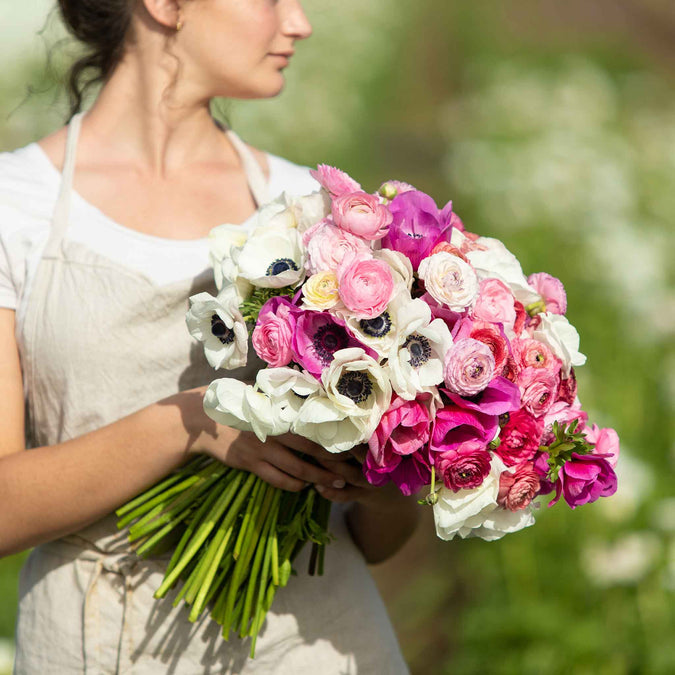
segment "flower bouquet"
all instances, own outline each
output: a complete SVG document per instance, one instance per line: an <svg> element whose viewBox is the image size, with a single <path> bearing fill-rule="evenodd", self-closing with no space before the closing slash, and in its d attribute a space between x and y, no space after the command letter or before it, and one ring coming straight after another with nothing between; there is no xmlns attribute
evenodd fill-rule
<svg viewBox="0 0 675 675"><path fill-rule="evenodd" d="M404 183L389 181L371 195L345 173L321 164L313 174L322 189L303 198L282 197L259 211L257 224L248 236L235 226L222 225L211 232L211 256L218 293L191 296L187 324L213 368L233 369L247 364L251 348L262 362L253 385L231 378L215 379L204 397L204 410L216 423L254 432L260 440L292 431L337 454L368 443L363 472L372 485L394 482L405 496L427 489L421 502L433 506L437 536L443 539L477 536L490 541L533 524L536 497L555 492L551 506L562 497L573 508L616 492L617 432L590 426L579 402L574 368L584 364L577 332L565 317L567 301L562 283L544 272L525 277L519 263L500 241L469 233L449 203L440 210L431 197ZM287 584L295 556L308 541L313 546L309 573L322 573L330 504L309 487L299 493L282 492L255 476L200 457L120 510L120 526L130 525L130 536L140 555L174 549L158 598L183 580L176 601L190 604L192 621L209 606L226 639L232 630L255 640L278 587Z"/></svg>

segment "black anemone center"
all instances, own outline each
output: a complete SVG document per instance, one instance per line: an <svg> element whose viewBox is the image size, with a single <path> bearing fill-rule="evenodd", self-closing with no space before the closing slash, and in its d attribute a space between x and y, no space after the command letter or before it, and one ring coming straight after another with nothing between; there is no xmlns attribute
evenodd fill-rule
<svg viewBox="0 0 675 675"><path fill-rule="evenodd" d="M382 314L374 318L360 320L359 324L363 333L371 337L384 337L391 331L392 325L390 314L387 311Z"/></svg>
<svg viewBox="0 0 675 675"><path fill-rule="evenodd" d="M318 328L313 338L313 346L316 354L324 366L328 365L332 362L334 353L339 350L347 347L349 342L349 337L346 331L343 327L333 324L326 324Z"/></svg>
<svg viewBox="0 0 675 675"><path fill-rule="evenodd" d="M342 375L337 385L337 389L339 393L349 398L356 403L360 403L366 401L372 392L373 388L372 381L366 372L360 371L348 372Z"/></svg>
<svg viewBox="0 0 675 675"><path fill-rule="evenodd" d="M407 339L402 347L407 348L410 354L410 363L414 368L418 368L429 360L431 356L431 347L428 339L418 334L413 334L407 338Z"/></svg>
<svg viewBox="0 0 675 675"><path fill-rule="evenodd" d="M273 261L269 266L266 272L266 276L275 276L280 274L286 271L291 270L298 271L298 267L295 261L289 258L281 258Z"/></svg>
<svg viewBox="0 0 675 675"><path fill-rule="evenodd" d="M234 332L230 327L229 329L218 314L213 314L211 318L211 331L213 335L221 341L221 343L225 345L230 344L234 341L235 337Z"/></svg>

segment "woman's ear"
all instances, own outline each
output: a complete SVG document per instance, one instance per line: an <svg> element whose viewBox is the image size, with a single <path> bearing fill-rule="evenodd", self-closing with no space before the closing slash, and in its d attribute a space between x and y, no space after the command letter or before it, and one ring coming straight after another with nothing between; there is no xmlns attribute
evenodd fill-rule
<svg viewBox="0 0 675 675"><path fill-rule="evenodd" d="M143 3L150 17L160 25L166 28L176 30L180 30L181 22L181 7L182 3L177 0L142 0Z"/></svg>

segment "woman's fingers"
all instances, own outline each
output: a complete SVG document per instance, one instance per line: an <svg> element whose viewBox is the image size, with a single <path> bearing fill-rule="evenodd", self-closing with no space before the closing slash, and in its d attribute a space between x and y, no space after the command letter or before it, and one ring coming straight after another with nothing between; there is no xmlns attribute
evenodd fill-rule
<svg viewBox="0 0 675 675"><path fill-rule="evenodd" d="M347 481L339 471L334 471L331 466L319 466L303 460L285 446L268 442L265 448L264 460L288 474L303 481L338 488L343 487Z"/></svg>
<svg viewBox="0 0 675 675"><path fill-rule="evenodd" d="M358 500L364 496L366 489L364 488L348 485L344 488L340 489L329 488L317 484L316 489L320 495L333 502L344 503Z"/></svg>
<svg viewBox="0 0 675 675"><path fill-rule="evenodd" d="M362 466L350 459L334 460L328 461L321 461L322 466L331 471L343 477L345 481L353 486L363 487L366 488L370 485L363 473Z"/></svg>
<svg viewBox="0 0 675 675"><path fill-rule="evenodd" d="M361 463L365 462L366 457L369 447L367 444L361 444L356 446L349 451L351 455L357 459Z"/></svg>
<svg viewBox="0 0 675 675"><path fill-rule="evenodd" d="M253 471L256 475L274 487L291 492L297 492L306 487L306 483L299 479L289 475L267 462L262 461L255 464Z"/></svg>
<svg viewBox="0 0 675 675"><path fill-rule="evenodd" d="M335 455L316 443L296 434L289 433L276 437L276 440L282 444L298 452L309 455L320 460L327 460L335 457Z"/></svg>

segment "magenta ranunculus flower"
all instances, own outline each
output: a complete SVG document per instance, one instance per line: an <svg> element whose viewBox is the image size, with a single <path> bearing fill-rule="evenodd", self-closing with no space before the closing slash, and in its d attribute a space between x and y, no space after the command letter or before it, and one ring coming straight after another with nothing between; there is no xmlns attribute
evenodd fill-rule
<svg viewBox="0 0 675 675"><path fill-rule="evenodd" d="M385 205L381 204L379 198L362 191L347 193L335 198L332 203L332 215L337 226L344 230L369 241L378 240L385 236L393 219L392 215Z"/></svg>
<svg viewBox="0 0 675 675"><path fill-rule="evenodd" d="M464 398L448 390L442 390L452 401L457 406L464 409L480 412L485 415L493 415L497 416L520 409L520 391L518 387L507 379L500 376L494 378L482 392L472 398Z"/></svg>
<svg viewBox="0 0 675 675"><path fill-rule="evenodd" d="M452 225L452 203L448 204L441 212L434 201L428 194L415 190L401 193L387 206L393 217L393 221L386 236L382 240L382 247L401 252L409 258L415 271L417 271L420 261L427 256L434 246L443 239L449 241Z"/></svg>
<svg viewBox="0 0 675 675"><path fill-rule="evenodd" d="M594 454L580 455L572 452L572 459L566 462L560 470L558 480L556 484L556 495L550 505L556 504L562 494L565 500L572 509L580 505L593 502L599 498L613 495L617 488L617 477L607 457Z"/></svg>
<svg viewBox="0 0 675 675"><path fill-rule="evenodd" d="M516 311L514 305L514 296L510 289L500 280L493 278L489 278L481 280L479 295L473 308L472 315L475 319L493 323L499 323L508 327L513 327L516 319Z"/></svg>
<svg viewBox="0 0 675 675"><path fill-rule="evenodd" d="M540 490L541 484L539 473L531 462L524 462L516 466L514 473L506 472L502 472L500 479L499 491L497 500L499 505L511 511L517 511L526 508L538 494Z"/></svg>
<svg viewBox="0 0 675 675"><path fill-rule="evenodd" d="M265 361L272 367L280 367L288 365L292 358L291 346L296 324L296 316L297 308L284 297L274 297L265 303L260 311L256 326L252 334L252 344L259 357Z"/></svg>
<svg viewBox="0 0 675 675"><path fill-rule="evenodd" d="M384 414L374 434L369 441L369 450L363 472L372 484L382 485L385 478L393 480L404 494L409 495L415 492L430 480L428 450L427 446L430 436L430 417L428 407L420 400L407 401L395 396L389 408ZM421 478L425 481L420 484Z"/></svg>
<svg viewBox="0 0 675 675"><path fill-rule="evenodd" d="M489 384L493 377L495 368L495 360L491 350L486 344L472 338L462 338L455 343L445 356L444 373L444 378L447 388L451 391L464 397L471 397L477 395Z"/></svg>
<svg viewBox="0 0 675 675"><path fill-rule="evenodd" d="M464 444L468 442L478 442L484 448L492 441L498 429L498 416L486 415L476 411L462 409L455 405L448 405L437 411L433 427L430 447L433 453L440 453L457 450Z"/></svg>
<svg viewBox="0 0 675 675"><path fill-rule="evenodd" d="M314 225L303 234L303 244L306 248L307 258L306 266L310 274L328 271L335 272L346 257L361 256L368 257L372 255L369 246L363 239L340 228L327 218Z"/></svg>
<svg viewBox="0 0 675 675"><path fill-rule="evenodd" d="M357 258L352 256L344 259L342 264L338 271L338 289L340 297L345 306L352 312L354 317L360 319L371 319L380 315L384 312L392 297L394 289L394 281L391 270L388 264L382 260Z"/></svg>
<svg viewBox="0 0 675 675"><path fill-rule="evenodd" d="M472 441L464 444L460 449L447 451L435 458L436 469L444 484L448 489L458 492L463 489L473 489L479 487L490 472L491 466L491 455L478 441Z"/></svg>
<svg viewBox="0 0 675 675"><path fill-rule="evenodd" d="M521 371L518 376L517 383L520 389L523 407L536 417L540 417L549 411L556 399L560 379L558 374L544 369L529 367Z"/></svg>
<svg viewBox="0 0 675 675"><path fill-rule="evenodd" d="M329 366L333 360L335 352L347 348L358 347L364 349L368 355L376 358L376 353L353 337L337 319L327 312L321 312L297 310L295 328L292 343L293 360L314 376L320 379L323 369Z"/></svg>
<svg viewBox="0 0 675 675"><path fill-rule="evenodd" d="M577 393L577 380L574 368L570 368L570 372L569 377L565 379L561 379L560 385L558 391L558 401L563 401L571 405L575 401Z"/></svg>
<svg viewBox="0 0 675 675"><path fill-rule="evenodd" d="M361 190L360 184L353 179L346 173L336 168L323 164L319 164L316 170L310 170L310 175L321 184L322 187L333 197L337 197L344 194Z"/></svg>
<svg viewBox="0 0 675 675"><path fill-rule="evenodd" d="M539 448L544 427L543 418L537 418L523 409L509 414L506 423L502 428L499 436L500 444L495 451L507 466L513 466L525 461L533 459Z"/></svg>
<svg viewBox="0 0 675 675"><path fill-rule="evenodd" d="M614 469L618 460L620 449L619 437L616 431L611 428L600 428L594 424L592 428L584 430L586 437L589 442L595 444L593 454L603 455Z"/></svg>
<svg viewBox="0 0 675 675"><path fill-rule="evenodd" d="M564 315L567 309L567 299L563 284L560 280L546 273L538 273L528 276L528 284L534 288L542 297L546 306L546 311L556 314L560 314Z"/></svg>

